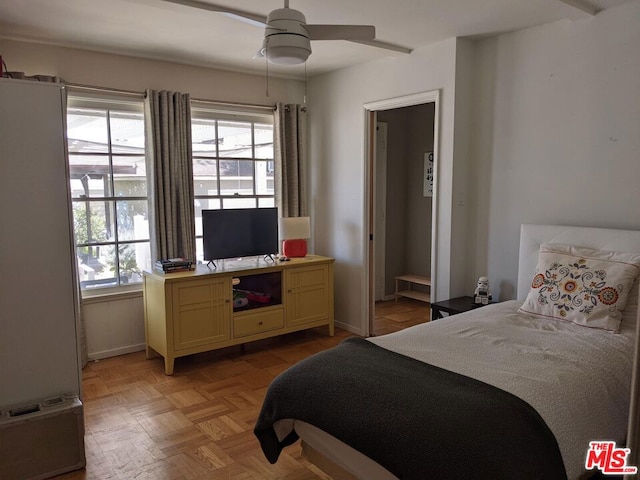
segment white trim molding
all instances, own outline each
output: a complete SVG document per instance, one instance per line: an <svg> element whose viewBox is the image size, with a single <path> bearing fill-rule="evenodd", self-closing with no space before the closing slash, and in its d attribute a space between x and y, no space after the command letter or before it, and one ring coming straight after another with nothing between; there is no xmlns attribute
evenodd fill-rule
<svg viewBox="0 0 640 480"><path fill-rule="evenodd" d="M364 104L364 109L370 111L378 111L387 110L420 104L434 102L438 102L440 94L440 90L434 90L432 91L418 93L370 102Z"/></svg>
<svg viewBox="0 0 640 480"><path fill-rule="evenodd" d="M560 2L570 6L579 10L592 16L596 15L600 10L598 7L589 2L585 0L557 0Z"/></svg>
<svg viewBox="0 0 640 480"><path fill-rule="evenodd" d="M433 132L434 136L433 149L434 161L434 176L432 210L432 224L431 261L431 274L432 282L431 291L435 293L438 275L437 241L438 209L438 167L439 161L440 89L439 89L369 102L363 105L365 131L364 136L364 192L363 225L367 226L363 230L363 238L365 266L362 282L362 290L365 294L365 307L362 311L361 324L361 330L365 336L370 335L370 315L374 307L370 285L370 277L372 270L370 258L370 236L372 229L370 222L370 209L374 207L370 203L371 194L370 190L373 172L370 166L371 149L376 147L370 146L371 112L381 111L430 103L435 103Z"/></svg>

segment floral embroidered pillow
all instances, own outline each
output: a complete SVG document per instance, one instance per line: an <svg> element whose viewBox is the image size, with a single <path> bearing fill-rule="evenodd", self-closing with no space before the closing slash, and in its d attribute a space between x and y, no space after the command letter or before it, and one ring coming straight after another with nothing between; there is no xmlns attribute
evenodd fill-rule
<svg viewBox="0 0 640 480"><path fill-rule="evenodd" d="M625 253L599 250L560 244L542 244L539 251L538 262L529 293L518 312L569 321L584 326L618 332L623 311L632 286L640 271L640 253Z"/></svg>

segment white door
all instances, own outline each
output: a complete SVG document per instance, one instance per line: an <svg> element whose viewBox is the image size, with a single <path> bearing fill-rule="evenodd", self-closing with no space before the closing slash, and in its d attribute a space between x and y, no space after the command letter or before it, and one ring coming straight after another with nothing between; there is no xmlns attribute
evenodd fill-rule
<svg viewBox="0 0 640 480"><path fill-rule="evenodd" d="M386 179L387 157L387 123L383 122L377 122L376 129L375 174L374 199L375 197L374 220L374 245L375 255L374 259L375 291L375 301L379 301L384 300L385 294L385 244L386 222Z"/></svg>

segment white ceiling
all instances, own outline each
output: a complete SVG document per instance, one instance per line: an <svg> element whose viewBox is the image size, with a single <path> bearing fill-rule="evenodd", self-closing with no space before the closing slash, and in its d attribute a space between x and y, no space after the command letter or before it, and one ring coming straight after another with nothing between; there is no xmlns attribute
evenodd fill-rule
<svg viewBox="0 0 640 480"><path fill-rule="evenodd" d="M205 11L160 0L0 0L0 38L22 40L158 59L193 65L264 74L266 60L253 57L262 44L263 29L215 12ZM295 0L291 0L290 7L304 12L308 24L367 24L376 26L376 39L415 49L452 37L480 36L515 30L563 19L580 20L591 18L590 10L597 11L617 6L631 0ZM312 41L313 52L306 64L308 77L390 55L400 56L404 54L345 41ZM200 0L266 16L272 10L283 6L283 0ZM294 78L304 77L304 65L285 67L269 65L270 72Z"/></svg>

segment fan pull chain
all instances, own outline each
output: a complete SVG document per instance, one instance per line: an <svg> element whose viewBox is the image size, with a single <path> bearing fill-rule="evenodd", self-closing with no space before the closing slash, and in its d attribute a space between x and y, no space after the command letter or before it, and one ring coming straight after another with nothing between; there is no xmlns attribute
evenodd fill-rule
<svg viewBox="0 0 640 480"><path fill-rule="evenodd" d="M266 97L269 98L269 62L267 58L267 54L268 48L269 39L267 37L265 44L265 49L264 53L265 63L266 79L265 77L266 85Z"/></svg>
<svg viewBox="0 0 640 480"><path fill-rule="evenodd" d="M307 63L305 60L304 67L304 89L303 104L306 104L307 92Z"/></svg>

